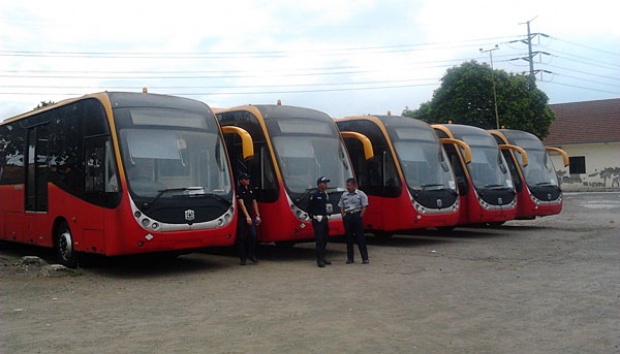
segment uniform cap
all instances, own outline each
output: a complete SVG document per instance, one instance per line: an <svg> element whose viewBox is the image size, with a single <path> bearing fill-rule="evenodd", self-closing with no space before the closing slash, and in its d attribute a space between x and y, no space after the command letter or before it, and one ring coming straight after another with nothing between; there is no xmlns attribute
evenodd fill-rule
<svg viewBox="0 0 620 354"><path fill-rule="evenodd" d="M329 183L330 181L331 180L323 176L322 176L317 179L317 185L323 183Z"/></svg>
<svg viewBox="0 0 620 354"><path fill-rule="evenodd" d="M239 174L239 179L250 179L250 175L247 173L242 172L242 173Z"/></svg>

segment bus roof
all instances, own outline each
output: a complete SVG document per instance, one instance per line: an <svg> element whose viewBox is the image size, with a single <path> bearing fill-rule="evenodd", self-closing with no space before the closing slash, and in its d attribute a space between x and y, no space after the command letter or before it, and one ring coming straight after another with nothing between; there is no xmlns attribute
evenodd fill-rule
<svg viewBox="0 0 620 354"><path fill-rule="evenodd" d="M525 131L508 129L498 129L497 131L501 133L507 138L509 143L514 144L515 139L528 140L539 141L540 143L540 139L535 135ZM542 143L541 141L541 145L542 147Z"/></svg>
<svg viewBox="0 0 620 354"><path fill-rule="evenodd" d="M260 104L258 105L249 105L239 106L223 109L214 109L217 114L225 112L244 110L250 111L254 110L259 112L263 119L268 120L273 119L277 120L285 118L291 118L295 119L298 118L305 119L326 120L333 121L329 115L321 111L309 108L295 106L272 104Z"/></svg>
<svg viewBox="0 0 620 354"><path fill-rule="evenodd" d="M459 139L464 135L490 135L490 133L484 129L472 126L467 125L455 124L437 124L432 126L437 129L443 131L448 130L452 135L452 137Z"/></svg>
<svg viewBox="0 0 620 354"><path fill-rule="evenodd" d="M95 98L101 100L109 100L113 107L137 107L141 106L158 107L179 107L182 100L183 102L183 108L193 110L203 110L208 107L205 103L192 99L174 96L149 93L131 92L99 92L63 100L47 106L29 111L7 119L1 124L19 120L26 117L82 100L90 98Z"/></svg>

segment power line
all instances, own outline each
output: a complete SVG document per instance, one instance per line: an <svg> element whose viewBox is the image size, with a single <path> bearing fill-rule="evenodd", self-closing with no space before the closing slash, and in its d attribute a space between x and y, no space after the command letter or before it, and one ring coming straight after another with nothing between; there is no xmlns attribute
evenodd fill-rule
<svg viewBox="0 0 620 354"><path fill-rule="evenodd" d="M620 91L610 91L597 89L593 88L570 84L565 83L561 83L553 81L543 81L543 82L551 84L564 86L582 89L585 90L593 91L610 94L616 95L620 95Z"/></svg>
<svg viewBox="0 0 620 354"><path fill-rule="evenodd" d="M433 82L434 83L413 84L389 85L362 87L338 88L314 89L284 90L270 91L233 91L211 92L162 92L170 95L189 96L229 95L242 95L265 94L277 94L300 93L340 92L351 91L377 90L418 87L433 86L437 84ZM62 93L52 92L0 92L0 95L42 95L49 96L53 95L64 96L77 96L85 94L84 92L77 92L73 93L67 92ZM141 87L136 86L136 88L141 89Z"/></svg>
<svg viewBox="0 0 620 354"><path fill-rule="evenodd" d="M592 76L606 79L620 82L620 77L613 77L613 76L597 74L580 70L577 70L559 66L548 64L544 64L547 66L571 72L579 73L584 74L588 76Z"/></svg>
<svg viewBox="0 0 620 354"><path fill-rule="evenodd" d="M273 93L291 93L370 90L437 85L441 78L384 80L370 81L366 80L356 81L355 75L383 73L389 71L392 61L383 62L376 61L359 65L350 65L350 61L344 61L342 65L332 65L284 69L268 67L258 67L235 70L225 66L221 69L198 70L187 70L187 64L181 70L52 70L8 70L0 71L0 77L7 78L0 87L12 92L0 92L0 95L42 94L21 92L21 89L34 89L38 91L42 89L77 90L83 88L101 87L110 88L105 82L116 80L199 80L316 77L322 76L336 78L340 76L347 76L347 82L339 82L279 85L275 84L263 85L182 85L178 84L151 86L156 89L169 90L221 90L233 91L232 94L254 94L271 93L270 91L254 92L233 92L237 89L250 89L277 88ZM548 36L540 33L529 33L525 41L516 36L489 38L457 42L428 43L359 47L318 50L278 51L251 51L208 53L182 53L138 52L131 54L153 59L170 59L176 56L183 59L245 59L252 56L270 58L286 54L321 56L343 56L343 60L374 54L388 54L413 52L439 50L445 48L473 48L495 39L508 43L530 43L535 36ZM127 53L119 52L6 51L5 51L0 51L0 56L10 53L26 57L30 54L52 55L62 59L64 54L80 56L103 55L97 59L127 59ZM453 67L473 57L444 60L422 61L410 60L398 63L401 71ZM549 52L532 50L525 56L531 65L536 55L545 55L574 62L584 59L581 64L599 68L603 62L549 49ZM65 86L56 85L26 85L14 81L21 79L62 80L107 80L103 83ZM495 58L497 63L514 61L514 54L508 53ZM119 88L138 89L145 85L141 81L140 85L125 84L112 86ZM573 72L600 77L606 76L585 71L572 70ZM566 70L565 68L544 63L543 65ZM552 73L569 78L576 78L575 76ZM192 95L214 94L199 92ZM197 56L188 58L183 56L189 54ZM317 89L307 90L309 86ZM482 59L474 55L473 59ZM588 80L593 83L601 83L596 81ZM545 70L534 70L534 73ZM128 57L138 59L142 57Z"/></svg>
<svg viewBox="0 0 620 354"><path fill-rule="evenodd" d="M218 59L247 58L266 58L285 57L311 54L315 56L330 56L360 54L375 54L417 51L427 48L459 48L486 44L490 42L502 40L508 41L515 38L513 35L509 37L497 37L448 42L436 42L392 45L378 46L352 47L333 49L328 48L324 49L257 51L200 52L150 52L146 51L140 52L96 51L38 51L16 50L0 50L0 56L15 57L43 57L80 58L111 58L126 59L130 58L141 59L179 59L198 58L203 59L207 58Z"/></svg>
<svg viewBox="0 0 620 354"><path fill-rule="evenodd" d="M550 36L550 38L551 38L558 41L563 42L579 47L584 48L602 53L606 54L607 55L611 55L616 56L620 58L620 52L613 52L608 50L597 48L591 46L565 40L556 37Z"/></svg>

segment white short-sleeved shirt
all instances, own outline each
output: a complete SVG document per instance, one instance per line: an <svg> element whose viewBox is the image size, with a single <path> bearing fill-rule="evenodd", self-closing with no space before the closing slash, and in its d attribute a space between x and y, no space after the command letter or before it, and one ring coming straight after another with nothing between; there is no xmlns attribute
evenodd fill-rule
<svg viewBox="0 0 620 354"><path fill-rule="evenodd" d="M347 191L343 193L338 204L338 206L346 212L353 211L359 211L364 207L368 207L368 198L366 194L358 189L351 193Z"/></svg>

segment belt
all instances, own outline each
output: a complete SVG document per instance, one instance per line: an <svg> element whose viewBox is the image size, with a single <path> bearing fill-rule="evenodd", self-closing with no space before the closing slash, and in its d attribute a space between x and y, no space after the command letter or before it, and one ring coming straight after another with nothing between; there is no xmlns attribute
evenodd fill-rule
<svg viewBox="0 0 620 354"><path fill-rule="evenodd" d="M361 210L353 210L351 211L346 211L345 213L350 215L359 214L361 213Z"/></svg>

